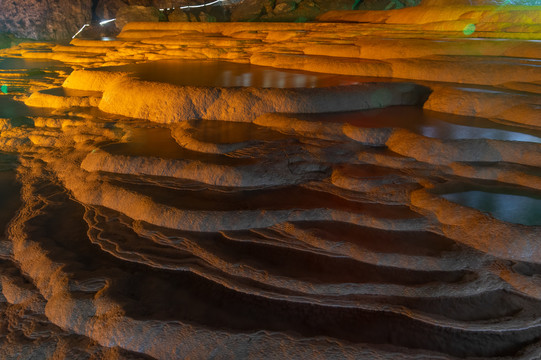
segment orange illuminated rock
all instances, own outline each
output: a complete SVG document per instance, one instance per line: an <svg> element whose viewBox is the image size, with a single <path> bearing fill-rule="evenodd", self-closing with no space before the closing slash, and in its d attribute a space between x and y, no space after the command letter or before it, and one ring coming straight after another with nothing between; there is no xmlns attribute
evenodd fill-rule
<svg viewBox="0 0 541 360"><path fill-rule="evenodd" d="M411 198L412 205L434 214L443 225L442 230L445 235L474 248L501 258L532 262L538 262L541 249L534 240L538 235L538 229L503 223L476 210L456 204L424 190L419 190L412 193ZM475 236L465 236L466 233L475 234ZM513 242L511 247L509 241Z"/></svg>
<svg viewBox="0 0 541 360"><path fill-rule="evenodd" d="M100 104L101 97L101 93L68 90L67 94L63 88L54 88L33 93L25 102L26 105L34 107L53 108L85 107L96 107Z"/></svg>
<svg viewBox="0 0 541 360"><path fill-rule="evenodd" d="M108 84L119 78L127 75L127 73L93 70L92 71L86 70L74 70L64 82L62 86L68 89L73 89L87 91L96 91L103 92Z"/></svg>
<svg viewBox="0 0 541 360"><path fill-rule="evenodd" d="M539 108L541 104L539 96L533 94L485 89L481 88L453 87L436 87L424 106L425 109L467 116L478 116L497 120L510 121L516 123L536 126L540 126L539 115Z"/></svg>
<svg viewBox="0 0 541 360"><path fill-rule="evenodd" d="M405 156L411 157L423 162L446 165L454 162L461 161L466 162L470 161L485 162L498 162L502 161L532 166L537 167L541 166L541 147L536 143L504 141L479 139L480 140L443 140L428 138L408 132L407 130L401 130L393 133L387 142L387 146L393 151Z"/></svg>
<svg viewBox="0 0 541 360"><path fill-rule="evenodd" d="M425 88L405 83L384 84L376 83L351 86L342 86L325 88L301 89L253 88L214 88L172 85L140 81L124 77L110 83L106 88L99 106L102 111L164 123L172 123L193 119L213 119L250 122L260 115L273 112L296 113L310 113L348 111L383 107L393 105L416 104L423 100L427 94Z"/></svg>
<svg viewBox="0 0 541 360"><path fill-rule="evenodd" d="M531 15L519 7L470 6L463 0L452 0L453 7L430 7L440 0L427 0L418 8L384 12L340 12L325 15L337 22L301 23L129 23L115 41L73 40L70 46L22 44L0 53L0 210L0 358L181 358L372 359L539 358L541 224L538 217L541 180L539 42L519 39L539 38L536 7ZM239 63L225 65L206 59L228 59ZM303 0L299 7L322 2Z"/></svg>

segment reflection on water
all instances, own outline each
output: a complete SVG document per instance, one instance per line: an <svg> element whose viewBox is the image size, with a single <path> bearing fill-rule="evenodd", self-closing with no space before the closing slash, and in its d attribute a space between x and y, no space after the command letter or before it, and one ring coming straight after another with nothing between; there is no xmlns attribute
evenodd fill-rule
<svg viewBox="0 0 541 360"><path fill-rule="evenodd" d="M44 60L35 59L9 58L0 59L0 69L21 69L25 70L42 69L53 67L67 68L64 64L58 61L54 60L42 59Z"/></svg>
<svg viewBox="0 0 541 360"><path fill-rule="evenodd" d="M469 125L461 125L443 122L434 117L435 122L433 125L423 126L421 131L422 135L433 138L462 139L487 139L541 143L541 138L538 136L526 134L520 132L489 128L477 127L473 124Z"/></svg>
<svg viewBox="0 0 541 360"><path fill-rule="evenodd" d="M26 106L23 102L15 100L12 96L6 95L0 95L0 118L8 118L20 120L19 123L27 125L33 121L26 117L37 116L50 116L54 109L42 108L30 107ZM92 109L87 110L92 112Z"/></svg>
<svg viewBox="0 0 541 360"><path fill-rule="evenodd" d="M192 120L188 123L196 131L193 135L196 139L217 144L227 144L254 141L271 141L284 139L288 136L282 133L251 123L240 123L219 121L207 120Z"/></svg>
<svg viewBox="0 0 541 360"><path fill-rule="evenodd" d="M90 96L101 97L102 93L97 91L90 91L73 89L61 87L56 87L49 89L43 90L40 92L47 94L64 97L85 97Z"/></svg>
<svg viewBox="0 0 541 360"><path fill-rule="evenodd" d="M21 102L13 100L10 96L0 96L0 118L14 118L20 116L27 116L31 114L31 110L25 105Z"/></svg>
<svg viewBox="0 0 541 360"><path fill-rule="evenodd" d="M17 162L15 156L7 155L0 153L0 233L0 238L3 237L7 224L15 214L21 203L19 193L20 186L16 179L15 168Z"/></svg>
<svg viewBox="0 0 541 360"><path fill-rule="evenodd" d="M467 191L441 195L448 200L489 213L498 219L505 221L527 225L541 225L541 198L531 197L511 194L495 193L483 191Z"/></svg>
<svg viewBox="0 0 541 360"><path fill-rule="evenodd" d="M541 131L519 127L499 124L486 119L454 115L425 110L414 106L396 106L385 108L353 112L309 115L310 118L328 122L347 122L356 126L374 128L391 127L404 128L427 137L443 139L487 139L521 141L541 143Z"/></svg>
<svg viewBox="0 0 541 360"><path fill-rule="evenodd" d="M222 61L167 60L106 68L112 71L129 71L142 80L162 82L179 85L203 86L238 87L290 88L308 87L309 88L355 84L367 79L360 77L344 76L295 71L281 70L248 64L240 64Z"/></svg>
<svg viewBox="0 0 541 360"><path fill-rule="evenodd" d="M119 155L144 156L153 156L161 158L174 159L198 158L191 151L187 150L180 146L171 137L169 129L163 128L142 128L140 129L134 129L131 134L129 141L110 144L103 146L102 149L112 154Z"/></svg>
<svg viewBox="0 0 541 360"><path fill-rule="evenodd" d="M242 87L287 88L320 87L356 84L366 81L389 81L389 79L334 75L293 70L282 70L254 65L233 63L224 61L167 60L103 68L112 71L127 71L142 80L168 83L177 85L198 86ZM486 119L453 115L424 110L413 106L398 106L387 108L345 113L310 115L310 118L334 122L346 122L363 127L396 127L408 129L427 137L445 139L490 139L533 142L541 143L541 132L524 128L499 124Z"/></svg>
<svg viewBox="0 0 541 360"><path fill-rule="evenodd" d="M432 111L424 110L423 115L424 123L421 127L421 134L428 137L446 139L489 139L541 143L541 131L531 130L524 128L499 124L486 119L440 113Z"/></svg>
<svg viewBox="0 0 541 360"><path fill-rule="evenodd" d="M540 318L539 298L528 296L539 289L511 285L505 277L489 276L495 261L507 267L508 257L537 261L529 250L537 244L521 244L503 233L495 252L475 248L478 228L465 228L462 239L445 238L444 224L411 208L410 192L426 183L455 181L439 167L416 163L382 148L363 147L351 140L322 141L298 134L285 135L261 125L201 120L162 125L100 113L96 108L51 110L29 109L9 95L0 96L0 116L9 118L0 134L0 144L18 155L0 155L0 252L10 255L0 261L0 353L27 354L25 346L36 343L37 358L145 358L142 352L160 358L208 358L216 354L249 358L278 353L276 357L329 358L483 358L526 353L535 347L540 334L532 319ZM314 119L372 127L402 127L429 136L453 139L476 137L510 138L539 142L539 133L475 118L449 117L410 106L343 114L309 115ZM242 65L193 62L181 71L163 62L163 70L152 74L154 64L135 67L143 78L147 74L180 83L279 86L316 86L341 83L343 77L286 72ZM513 187L490 190L452 187L448 199L483 209L508 220L539 225L540 199L513 192ZM92 342L118 345L109 352L78 356L74 349L89 347L75 335L82 332ZM61 339L61 343L48 357L49 339ZM74 96L85 93L53 89L50 94ZM45 115L31 126L36 110ZM536 276L537 268L517 263ZM125 357L122 348L141 352ZM9 237L2 239L3 230L9 222ZM38 74L44 83L53 85L52 79ZM20 149L12 139L25 141ZM538 228L524 229L535 235ZM359 163L370 158L370 165Z"/></svg>

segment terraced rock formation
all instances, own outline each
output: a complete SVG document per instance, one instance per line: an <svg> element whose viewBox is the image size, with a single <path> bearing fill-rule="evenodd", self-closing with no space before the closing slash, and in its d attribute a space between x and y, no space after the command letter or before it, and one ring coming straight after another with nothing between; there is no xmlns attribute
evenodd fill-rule
<svg viewBox="0 0 541 360"><path fill-rule="evenodd" d="M69 47L44 43L22 44L2 52L0 63L0 231L0 358L106 358L375 359L537 359L541 357L541 108L539 64L541 49L536 28L540 8L490 7L414 8L383 12L334 12L321 17L321 22L297 24L245 23L239 24L130 23L115 41L74 40Z"/></svg>

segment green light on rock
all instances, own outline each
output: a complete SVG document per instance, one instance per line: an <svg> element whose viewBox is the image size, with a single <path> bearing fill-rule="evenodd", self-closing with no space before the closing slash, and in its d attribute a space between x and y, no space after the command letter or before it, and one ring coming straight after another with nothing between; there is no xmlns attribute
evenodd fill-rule
<svg viewBox="0 0 541 360"><path fill-rule="evenodd" d="M463 33L467 36L471 35L475 32L476 28L475 24L469 23L471 24L466 25L464 29L463 28Z"/></svg>
<svg viewBox="0 0 541 360"><path fill-rule="evenodd" d="M3 94L7 94L8 92L8 86L6 85L1 85L0 90Z"/></svg>

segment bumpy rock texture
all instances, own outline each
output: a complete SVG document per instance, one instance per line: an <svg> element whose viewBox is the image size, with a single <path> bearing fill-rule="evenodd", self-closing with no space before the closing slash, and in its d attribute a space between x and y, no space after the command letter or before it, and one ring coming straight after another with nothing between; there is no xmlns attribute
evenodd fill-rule
<svg viewBox="0 0 541 360"><path fill-rule="evenodd" d="M92 17L92 2L88 0L50 0L46 1L22 0L4 0L0 2L0 32L9 33L21 38L55 40L66 39L70 38L82 25L89 22Z"/></svg>
<svg viewBox="0 0 541 360"><path fill-rule="evenodd" d="M129 22L159 22L160 14L159 10L153 7L137 6L128 6L122 8L117 12L116 17L116 27L121 28Z"/></svg>
<svg viewBox="0 0 541 360"><path fill-rule="evenodd" d="M115 26L119 30L129 21L157 21L161 14L156 14L156 9L178 8L182 6L203 4L209 2L204 0L189 1L157 0L101 0L96 3L91 0L45 0L41 1L23 0L2 0L0 4L0 33L10 33L17 37L42 40L62 40L71 38L83 24L90 23L92 19L99 20L119 18ZM237 1L229 0L214 6L189 10L189 14L173 13L169 21L200 21L204 22L223 21L303 21L312 20L317 16L329 10L342 10L356 8L363 9L388 9L417 5L419 0L367 0L360 2L353 0L340 0L336 1L322 0L243 0ZM161 16L161 20L167 20L167 13Z"/></svg>
<svg viewBox="0 0 541 360"><path fill-rule="evenodd" d="M262 359L454 360L458 359L533 360L541 359L541 129L541 74L538 70L541 43L539 11L518 7L470 7L434 8L421 6L385 11L336 11L313 23L130 23L115 41L74 40L69 47L43 43L23 44L1 52L0 141L0 358L21 359ZM473 21L476 25L475 40L462 29Z"/></svg>
<svg viewBox="0 0 541 360"><path fill-rule="evenodd" d="M231 6L231 21L295 21L299 22L311 20L321 14L331 10L348 10L352 9L373 10L381 10L396 9L411 6L415 6L419 4L419 0L338 0L334 1L322 0L245 0Z"/></svg>
<svg viewBox="0 0 541 360"><path fill-rule="evenodd" d="M210 1L205 0L99 0L96 5L95 14L98 19L111 19L116 17L119 10L125 7L132 6L140 6L158 8L156 9L178 8L182 6L203 4ZM229 4L231 1L227 1L223 4Z"/></svg>

